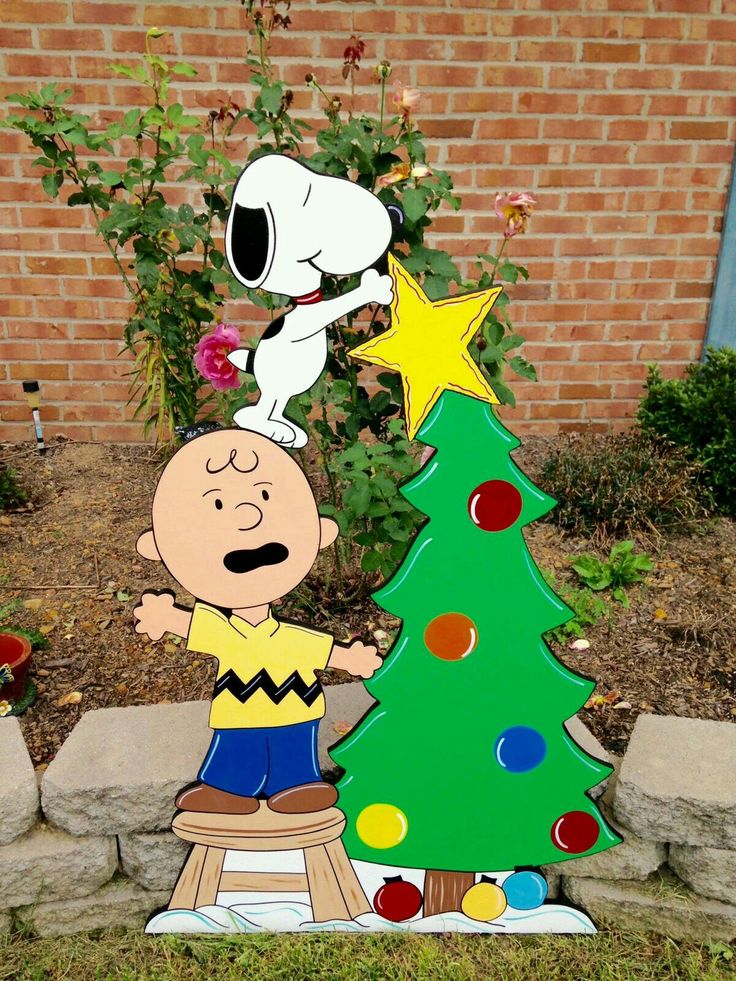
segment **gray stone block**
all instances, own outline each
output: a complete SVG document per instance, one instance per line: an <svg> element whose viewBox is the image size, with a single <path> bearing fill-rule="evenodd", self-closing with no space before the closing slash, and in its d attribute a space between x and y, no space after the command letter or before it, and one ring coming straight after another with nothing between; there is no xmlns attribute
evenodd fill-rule
<svg viewBox="0 0 736 981"><path fill-rule="evenodd" d="M175 811L174 798L180 789L195 778L212 736L208 724L209 702L184 703L102 709L88 712L80 720L45 773L42 785L43 810L50 821L75 835L133 833L167 828Z"/></svg>
<svg viewBox="0 0 736 981"><path fill-rule="evenodd" d="M35 772L16 717L0 718L0 845L5 845L13 841L31 828L36 820L39 808L39 796Z"/></svg>
<svg viewBox="0 0 736 981"><path fill-rule="evenodd" d="M707 940L731 940L736 934L736 907L696 895L679 882L658 876L649 882L614 882L591 878L576 878L563 876L562 889L567 897L586 911L594 921L637 932L652 931L672 938L700 942Z"/></svg>
<svg viewBox="0 0 736 981"><path fill-rule="evenodd" d="M687 718L639 715L618 778L614 804L615 817L641 837L654 840L730 849L736 848L736 724Z"/></svg>
<svg viewBox="0 0 736 981"><path fill-rule="evenodd" d="M78 838L44 825L39 825L28 833L10 844L0 847L0 910L38 903L81 897L93 893L112 878L118 866L117 842L115 838L90 837Z"/></svg>
<svg viewBox="0 0 736 981"><path fill-rule="evenodd" d="M676 874L696 892L702 895L721 900L727 903L736 904L736 851L696 846L671 845L669 851L669 864Z"/></svg>
<svg viewBox="0 0 736 981"><path fill-rule="evenodd" d="M46 903L22 908L15 911L19 921L41 937L68 935L107 927L122 927L142 929L150 915L168 902L168 892L148 892L124 879L120 879L109 883L93 894L83 898Z"/></svg>
<svg viewBox="0 0 736 981"><path fill-rule="evenodd" d="M565 722L565 728L572 739L586 752L594 758L604 763L612 764L608 753L598 740L579 717L575 716ZM595 799L600 798L604 793L611 777L607 776L589 791L590 796Z"/></svg>
<svg viewBox="0 0 736 981"><path fill-rule="evenodd" d="M120 856L124 872L143 888L151 890L172 890L180 872L189 849L189 844L183 841L170 832L147 833L119 837Z"/></svg>

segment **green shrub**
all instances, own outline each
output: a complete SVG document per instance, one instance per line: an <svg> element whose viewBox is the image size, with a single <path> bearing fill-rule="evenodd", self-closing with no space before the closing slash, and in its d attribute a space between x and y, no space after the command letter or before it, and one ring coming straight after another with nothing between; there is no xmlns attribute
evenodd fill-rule
<svg viewBox="0 0 736 981"><path fill-rule="evenodd" d="M0 510L7 510L18 506L26 502L28 498L26 491L18 485L17 474L15 471L0 464Z"/></svg>
<svg viewBox="0 0 736 981"><path fill-rule="evenodd" d="M575 533L607 538L627 536L637 531L665 531L680 530L707 516L707 495L702 485L702 467L682 450L635 429L618 435L605 436L583 433L562 437L553 452L543 463L540 484L558 502L549 519Z"/></svg>
<svg viewBox="0 0 736 981"><path fill-rule="evenodd" d="M684 379L664 379L657 365L650 365L645 395L640 405L638 420L643 428L681 447L702 465L716 507L721 513L736 516L736 376L736 350L725 348L718 350L709 348L704 363L690 364Z"/></svg>
<svg viewBox="0 0 736 981"><path fill-rule="evenodd" d="M642 582L644 578L643 574L652 571L654 567L653 559L646 553L634 553L634 541L628 540L613 545L608 559L602 560L589 553L570 557L573 569L588 588L597 592L611 588L613 598L627 608L629 603L626 587Z"/></svg>

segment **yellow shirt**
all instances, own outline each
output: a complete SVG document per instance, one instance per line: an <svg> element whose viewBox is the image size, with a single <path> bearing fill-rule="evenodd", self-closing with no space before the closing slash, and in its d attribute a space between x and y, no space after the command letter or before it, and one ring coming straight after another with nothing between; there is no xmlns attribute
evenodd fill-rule
<svg viewBox="0 0 736 981"><path fill-rule="evenodd" d="M255 627L235 614L229 617L221 611L204 603L196 602L194 608L186 644L188 650L218 658L219 663L210 716L210 726L214 729L241 728L259 728L290 725L321 718L326 710L324 695L314 670L326 668L333 644L332 636L308 628L276 620L272 615Z"/></svg>

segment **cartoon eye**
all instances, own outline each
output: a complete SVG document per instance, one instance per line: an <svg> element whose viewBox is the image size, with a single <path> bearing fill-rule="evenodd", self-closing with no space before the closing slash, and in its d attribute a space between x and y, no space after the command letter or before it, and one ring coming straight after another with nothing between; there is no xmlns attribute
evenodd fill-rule
<svg viewBox="0 0 736 981"><path fill-rule="evenodd" d="M223 508L223 503L221 499L217 498L214 503L217 510L222 510Z"/></svg>
<svg viewBox="0 0 736 981"><path fill-rule="evenodd" d="M268 492L264 489L261 493L262 493L262 498L264 501L268 501L270 496L269 496Z"/></svg>

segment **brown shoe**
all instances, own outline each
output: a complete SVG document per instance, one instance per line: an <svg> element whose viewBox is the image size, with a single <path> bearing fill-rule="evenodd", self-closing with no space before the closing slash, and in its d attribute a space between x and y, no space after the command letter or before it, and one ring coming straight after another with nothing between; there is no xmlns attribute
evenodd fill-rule
<svg viewBox="0 0 736 981"><path fill-rule="evenodd" d="M302 814L324 810L335 804L338 799L338 793L333 785L323 782L313 782L284 789L271 796L267 802L270 809L279 813L290 814Z"/></svg>
<svg viewBox="0 0 736 981"><path fill-rule="evenodd" d="M238 795L215 788L206 784L200 783L186 788L176 797L175 802L176 807L182 810L198 812L230 814L250 814L256 812L259 808L259 801L255 798Z"/></svg>

